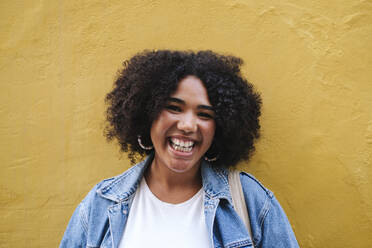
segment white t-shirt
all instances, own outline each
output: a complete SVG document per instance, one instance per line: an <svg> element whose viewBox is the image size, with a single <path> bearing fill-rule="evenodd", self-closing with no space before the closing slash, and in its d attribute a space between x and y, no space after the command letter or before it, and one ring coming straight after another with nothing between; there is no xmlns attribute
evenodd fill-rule
<svg viewBox="0 0 372 248"><path fill-rule="evenodd" d="M187 248L205 248L212 247L205 222L203 207L204 192L202 189L191 198L183 203L175 204L167 203L160 200L151 192L144 178L143 178L135 194L123 235L118 248L137 248L160 247L164 248L168 247Z"/></svg>

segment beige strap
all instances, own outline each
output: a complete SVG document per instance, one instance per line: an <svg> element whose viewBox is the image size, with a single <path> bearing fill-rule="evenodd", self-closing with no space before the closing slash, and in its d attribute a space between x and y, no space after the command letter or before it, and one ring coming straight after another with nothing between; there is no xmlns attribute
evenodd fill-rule
<svg viewBox="0 0 372 248"><path fill-rule="evenodd" d="M253 238L248 211L242 189L240 178L240 172L236 170L233 170L229 171L228 179L229 183L230 191L232 198L234 208L243 221L247 228L252 241L253 248L254 247L255 247L254 243Z"/></svg>

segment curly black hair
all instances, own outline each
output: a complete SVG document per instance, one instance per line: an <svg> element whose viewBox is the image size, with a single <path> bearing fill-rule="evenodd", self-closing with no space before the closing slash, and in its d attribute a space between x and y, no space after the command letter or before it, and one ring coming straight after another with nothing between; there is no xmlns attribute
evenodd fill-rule
<svg viewBox="0 0 372 248"><path fill-rule="evenodd" d="M216 130L213 142L206 154L209 157L219 156L217 160L212 162L212 166L227 167L234 166L241 160L248 160L254 149L254 142L259 136L260 125L259 121L261 102L260 96L253 87L241 74L240 67L243 63L242 59L228 55L222 55L208 50L195 52L191 51L146 50L137 54L123 63L124 68L120 71L112 91L106 95L106 102L108 106L106 114L107 124L104 132L108 141L117 140L123 152L129 152L128 156L132 163L136 163L136 159L152 152L140 147L137 140L139 134L145 145L151 146L150 130L152 123L164 107L171 94L176 91L179 82L184 78L190 75L195 76L201 80L207 91L209 99L215 111Z"/></svg>

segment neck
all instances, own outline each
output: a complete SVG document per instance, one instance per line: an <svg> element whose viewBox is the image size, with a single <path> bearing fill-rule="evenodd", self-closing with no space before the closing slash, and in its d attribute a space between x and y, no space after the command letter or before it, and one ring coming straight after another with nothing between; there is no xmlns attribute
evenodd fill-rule
<svg viewBox="0 0 372 248"><path fill-rule="evenodd" d="M146 180L153 180L167 188L182 187L189 187L193 185L197 185L200 189L201 183L200 165L195 165L189 170L185 172L176 172L170 169L165 165L164 165L155 157L152 163L147 170L145 176Z"/></svg>
<svg viewBox="0 0 372 248"><path fill-rule="evenodd" d="M159 161L155 156L152 164L148 167L145 173L145 180L153 194L155 194L160 200L171 203L179 203L187 200L199 191L202 185L202 182L200 170L200 165L195 165L189 170L185 172L177 172L173 171Z"/></svg>

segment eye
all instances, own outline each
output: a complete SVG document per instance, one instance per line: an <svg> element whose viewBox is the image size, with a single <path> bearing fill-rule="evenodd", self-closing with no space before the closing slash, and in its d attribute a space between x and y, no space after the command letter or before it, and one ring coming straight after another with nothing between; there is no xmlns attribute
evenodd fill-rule
<svg viewBox="0 0 372 248"><path fill-rule="evenodd" d="M175 105L167 105L165 108L169 110L177 112L181 112L181 108Z"/></svg>
<svg viewBox="0 0 372 248"><path fill-rule="evenodd" d="M211 114L203 112L201 112L197 115L199 116L203 119L214 119L214 118Z"/></svg>

